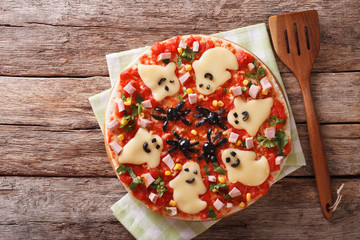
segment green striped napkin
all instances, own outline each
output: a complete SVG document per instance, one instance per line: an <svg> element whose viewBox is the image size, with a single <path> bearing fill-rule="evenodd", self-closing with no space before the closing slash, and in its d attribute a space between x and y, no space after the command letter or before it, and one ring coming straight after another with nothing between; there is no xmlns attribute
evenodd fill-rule
<svg viewBox="0 0 360 240"><path fill-rule="evenodd" d="M190 239L200 234L204 231L220 220L201 222L195 222L175 220L161 215L151 211L128 194L127 194L112 206L111 209L116 218L122 223L133 236L138 239ZM239 44L252 52L262 60L267 65L277 78L283 89L284 87L271 46L265 24L258 24L250 26L216 34L213 35L224 38ZM299 168L305 165L305 161L294 119L291 109L289 109L292 132L292 150L287 159L286 163L276 181L277 181ZM149 47L147 47L116 53L110 54L106 56L112 86L119 79L120 73L133 59ZM111 90L107 90L90 98L89 99L98 122L102 130L104 123L104 117L106 104Z"/></svg>

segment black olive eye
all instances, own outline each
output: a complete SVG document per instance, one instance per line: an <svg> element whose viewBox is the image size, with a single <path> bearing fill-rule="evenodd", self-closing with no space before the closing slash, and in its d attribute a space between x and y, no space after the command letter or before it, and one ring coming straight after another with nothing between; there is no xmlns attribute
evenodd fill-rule
<svg viewBox="0 0 360 240"><path fill-rule="evenodd" d="M166 78L162 78L158 81L158 85L161 85L162 83L162 82L166 81Z"/></svg>
<svg viewBox="0 0 360 240"><path fill-rule="evenodd" d="M157 141L156 138L153 138L152 141L152 143L155 143Z"/></svg>
<svg viewBox="0 0 360 240"><path fill-rule="evenodd" d="M235 120L235 124L239 124L239 121L237 120Z"/></svg>
<svg viewBox="0 0 360 240"><path fill-rule="evenodd" d="M207 85L206 89L209 90L210 89L210 85Z"/></svg>
<svg viewBox="0 0 360 240"><path fill-rule="evenodd" d="M170 80L170 83L174 83L174 80Z"/></svg>
<svg viewBox="0 0 360 240"><path fill-rule="evenodd" d="M228 163L229 163L231 159L228 157L226 159L227 164Z"/></svg>
<svg viewBox="0 0 360 240"><path fill-rule="evenodd" d="M199 87L202 88L203 86L203 84L199 84Z"/></svg>
<svg viewBox="0 0 360 240"><path fill-rule="evenodd" d="M213 75L210 73L206 73L204 76L204 78L208 78L209 80L213 80Z"/></svg>
<svg viewBox="0 0 360 240"><path fill-rule="evenodd" d="M167 86L165 86L165 90L168 91L169 91L169 87Z"/></svg>
<svg viewBox="0 0 360 240"><path fill-rule="evenodd" d="M189 172L189 169L187 168L183 169L187 172Z"/></svg>
<svg viewBox="0 0 360 240"><path fill-rule="evenodd" d="M245 112L242 112L243 117L244 115L243 120L246 121L249 117L249 115L247 111L243 111Z"/></svg>
<svg viewBox="0 0 360 240"><path fill-rule="evenodd" d="M160 145L158 145L157 144L156 149L159 149L160 147Z"/></svg>
<svg viewBox="0 0 360 240"><path fill-rule="evenodd" d="M195 169L194 174L197 174L199 172L196 170Z"/></svg>
<svg viewBox="0 0 360 240"><path fill-rule="evenodd" d="M238 116L238 114L236 112L233 114L236 119Z"/></svg>
<svg viewBox="0 0 360 240"><path fill-rule="evenodd" d="M230 152L231 156L235 157L236 155L237 154L233 151Z"/></svg>

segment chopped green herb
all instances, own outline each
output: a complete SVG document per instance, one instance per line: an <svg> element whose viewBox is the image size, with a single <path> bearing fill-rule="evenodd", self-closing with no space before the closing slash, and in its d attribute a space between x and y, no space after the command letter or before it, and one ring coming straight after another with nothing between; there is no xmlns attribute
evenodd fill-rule
<svg viewBox="0 0 360 240"><path fill-rule="evenodd" d="M222 168L219 166L217 162L214 162L213 164L213 168L214 172L219 173L223 175L227 174L226 173L226 171Z"/></svg>
<svg viewBox="0 0 360 240"><path fill-rule="evenodd" d="M182 59L180 54L177 59L178 65L178 67L181 67L182 63Z"/></svg>
<svg viewBox="0 0 360 240"><path fill-rule="evenodd" d="M241 87L242 92L243 92L247 91L247 87Z"/></svg>
<svg viewBox="0 0 360 240"><path fill-rule="evenodd" d="M245 76L249 78L256 79L256 76L248 72L246 72Z"/></svg>
<svg viewBox="0 0 360 240"><path fill-rule="evenodd" d="M137 103L142 103L144 100L140 93L136 96L136 98L135 99Z"/></svg>
<svg viewBox="0 0 360 240"><path fill-rule="evenodd" d="M211 218L216 218L217 215L216 215L212 206L209 206L209 210L208 217Z"/></svg>
<svg viewBox="0 0 360 240"><path fill-rule="evenodd" d="M225 94L227 93L227 89L225 88L223 88L222 93Z"/></svg>
<svg viewBox="0 0 360 240"><path fill-rule="evenodd" d="M228 194L222 196L226 199L231 199L232 197Z"/></svg>
<svg viewBox="0 0 360 240"><path fill-rule="evenodd" d="M186 100L182 97L179 95L177 95L176 98L178 98L180 101L185 102Z"/></svg>
<svg viewBox="0 0 360 240"><path fill-rule="evenodd" d="M215 183L217 184L212 184L210 185L209 190L216 189L227 189L227 185L224 183Z"/></svg>
<svg viewBox="0 0 360 240"><path fill-rule="evenodd" d="M257 135L257 140L259 144L260 145L266 147L271 148L275 147L275 144L270 140L264 136L262 136L258 134Z"/></svg>
<svg viewBox="0 0 360 240"><path fill-rule="evenodd" d="M254 85L250 80L247 85L249 89L251 86L252 85Z"/></svg>
<svg viewBox="0 0 360 240"><path fill-rule="evenodd" d="M269 126L275 126L280 123L286 124L285 123L285 119L278 120L280 119L276 116L270 116L269 119L270 119Z"/></svg>
<svg viewBox="0 0 360 240"><path fill-rule="evenodd" d="M206 175L210 175L209 167L206 165L204 165L204 168Z"/></svg>
<svg viewBox="0 0 360 240"><path fill-rule="evenodd" d="M256 68L256 65L258 61L259 60L255 59L253 60L253 64Z"/></svg>
<svg viewBox="0 0 360 240"><path fill-rule="evenodd" d="M134 127L135 121L131 121L131 124L127 125L124 129L124 130L126 133L130 131L135 129L135 125Z"/></svg>
<svg viewBox="0 0 360 240"><path fill-rule="evenodd" d="M157 190L157 191L161 197L167 190L168 190L163 179L159 176L158 177L150 186L154 189Z"/></svg>
<svg viewBox="0 0 360 240"><path fill-rule="evenodd" d="M170 59L164 59L161 61L165 64L168 64L170 61Z"/></svg>
<svg viewBox="0 0 360 240"><path fill-rule="evenodd" d="M192 49L188 47L186 47L186 48L181 54L181 58L182 56L183 60L191 62L194 60L194 53Z"/></svg>
<svg viewBox="0 0 360 240"><path fill-rule="evenodd" d="M282 156L286 156L283 152L283 148L288 142L288 136L286 136L284 131L285 130L281 129L276 133L274 140L273 139L274 144L278 146L278 150L277 154Z"/></svg>
<svg viewBox="0 0 360 240"><path fill-rule="evenodd" d="M169 213L171 213L171 210L169 209L165 210Z"/></svg>
<svg viewBox="0 0 360 240"><path fill-rule="evenodd" d="M241 147L246 148L246 142L244 141L241 142Z"/></svg>
<svg viewBox="0 0 360 240"><path fill-rule="evenodd" d="M144 184L143 180L141 179L139 180L134 172L131 168L124 166L126 165L120 164L120 165L116 170L117 173L119 174L123 174L127 171L132 179L132 183L129 185L129 189L132 191L136 188L138 184Z"/></svg>
<svg viewBox="0 0 360 240"><path fill-rule="evenodd" d="M124 101L126 101L126 98L123 92L121 92L121 99Z"/></svg>
<svg viewBox="0 0 360 240"><path fill-rule="evenodd" d="M177 95L176 97L181 101L185 102L186 100L183 98L187 95L186 88L187 87L183 87L183 96Z"/></svg>
<svg viewBox="0 0 360 240"><path fill-rule="evenodd" d="M137 114L139 114L146 108L140 103L136 103L137 109Z"/></svg>
<svg viewBox="0 0 360 240"><path fill-rule="evenodd" d="M262 78L266 76L266 74L265 69L261 66L259 66L259 68L257 70L258 75Z"/></svg>

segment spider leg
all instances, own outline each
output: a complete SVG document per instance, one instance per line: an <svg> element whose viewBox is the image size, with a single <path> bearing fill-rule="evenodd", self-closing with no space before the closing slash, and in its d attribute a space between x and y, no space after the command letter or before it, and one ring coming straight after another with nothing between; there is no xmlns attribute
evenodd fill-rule
<svg viewBox="0 0 360 240"><path fill-rule="evenodd" d="M188 151L193 153L197 153L199 150L200 149L196 149L188 148Z"/></svg>
<svg viewBox="0 0 360 240"><path fill-rule="evenodd" d="M185 110L181 112L180 112L182 116L186 115L192 111L190 109L186 109L188 110Z"/></svg>
<svg viewBox="0 0 360 240"><path fill-rule="evenodd" d="M212 128L210 128L207 133L207 137L209 142L211 142L211 138Z"/></svg>
<svg viewBox="0 0 360 240"><path fill-rule="evenodd" d="M173 140L169 139L167 139L166 142L167 144L172 145L173 145L173 146L178 144L178 141Z"/></svg>
<svg viewBox="0 0 360 240"><path fill-rule="evenodd" d="M210 158L212 162L217 162L217 157L215 155L211 155L211 158Z"/></svg>
<svg viewBox="0 0 360 240"><path fill-rule="evenodd" d="M208 115L210 112L210 110L206 108L198 106L196 108L197 112L198 110L201 114L202 113L206 115Z"/></svg>
<svg viewBox="0 0 360 240"><path fill-rule="evenodd" d="M213 142L214 142L219 139L222 135L222 132L220 132L217 134L216 135L214 138Z"/></svg>
<svg viewBox="0 0 360 240"><path fill-rule="evenodd" d="M166 112L163 108L159 107L155 107L154 110L162 113L166 114Z"/></svg>
<svg viewBox="0 0 360 240"><path fill-rule="evenodd" d="M181 102L183 101L180 102L176 105L175 110L180 111L180 109L184 106L185 102Z"/></svg>
<svg viewBox="0 0 360 240"><path fill-rule="evenodd" d="M222 109L216 112L219 114L227 113L226 112L226 110Z"/></svg>
<svg viewBox="0 0 360 240"><path fill-rule="evenodd" d="M173 133L176 138L180 140L182 139L178 133L174 130L173 129Z"/></svg>
<svg viewBox="0 0 360 240"><path fill-rule="evenodd" d="M219 127L224 130L227 130L228 127L223 123L219 121L218 124Z"/></svg>
<svg viewBox="0 0 360 240"><path fill-rule="evenodd" d="M199 161L204 158L205 158L206 154L205 156L205 153L202 153L199 157L198 155L197 161Z"/></svg>
<svg viewBox="0 0 360 240"><path fill-rule="evenodd" d="M198 127L202 125L207 122L207 119L203 119L199 121L196 125L196 127Z"/></svg>
<svg viewBox="0 0 360 240"><path fill-rule="evenodd" d="M228 141L228 139L226 138L224 138L220 140L216 145L216 147L220 147L227 143Z"/></svg>
<svg viewBox="0 0 360 240"><path fill-rule="evenodd" d="M218 116L218 119L221 120L227 120L227 117L225 116Z"/></svg>
<svg viewBox="0 0 360 240"><path fill-rule="evenodd" d="M207 116L202 113L196 113L192 115L195 117L205 117Z"/></svg>
<svg viewBox="0 0 360 240"><path fill-rule="evenodd" d="M207 164L209 161L210 159L211 161L211 156L213 155L208 155L207 154L206 159Z"/></svg>
<svg viewBox="0 0 360 240"><path fill-rule="evenodd" d="M186 158L191 159L191 157L189 153L188 153L186 149L184 152L183 150L183 154Z"/></svg>
<svg viewBox="0 0 360 240"><path fill-rule="evenodd" d="M165 121L166 119L166 117L165 116L161 116L152 114L152 117L156 119L156 120Z"/></svg>
<svg viewBox="0 0 360 240"><path fill-rule="evenodd" d="M168 123L168 121L167 118L163 124L162 128L165 133Z"/></svg>
<svg viewBox="0 0 360 240"><path fill-rule="evenodd" d="M168 149L168 153L172 153L177 149L177 145L175 146L169 150Z"/></svg>
<svg viewBox="0 0 360 240"><path fill-rule="evenodd" d="M193 124L190 122L182 116L180 114L180 118L183 123L189 126Z"/></svg>
<svg viewBox="0 0 360 240"><path fill-rule="evenodd" d="M189 145L189 147L191 147L195 146L199 144L199 142L196 142Z"/></svg>

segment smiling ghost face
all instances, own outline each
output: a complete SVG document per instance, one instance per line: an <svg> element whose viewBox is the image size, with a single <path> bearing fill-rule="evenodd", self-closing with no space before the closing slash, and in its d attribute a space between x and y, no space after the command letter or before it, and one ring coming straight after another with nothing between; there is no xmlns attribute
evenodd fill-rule
<svg viewBox="0 0 360 240"><path fill-rule="evenodd" d="M171 62L165 67L160 66L156 65L138 65L138 71L141 78L147 87L149 87L151 90L155 100L160 101L166 97L171 96L177 93L180 88L180 84L178 79L175 73L175 69L176 67L175 63Z"/></svg>
<svg viewBox="0 0 360 240"><path fill-rule="evenodd" d="M124 147L118 159L119 163L128 163L138 165L145 163L147 163L150 168L153 168L158 166L160 162L160 155L163 148L163 142L160 136L150 134L147 130L143 128L139 128L139 129L133 139L130 140Z"/></svg>
<svg viewBox="0 0 360 240"><path fill-rule="evenodd" d="M195 214L201 211L206 208L207 204L206 202L199 199L199 195L206 193L206 188L202 180L198 163L190 161L183 165L182 171L177 175L177 177L170 181L169 186L174 189L173 198L177 203L177 207L182 211L189 214Z"/></svg>
<svg viewBox="0 0 360 240"><path fill-rule="evenodd" d="M238 129L245 129L250 135L250 136L254 137L258 131L262 123L268 118L273 104L273 100L270 96L270 98L256 100L252 100L246 103L238 96L234 101L235 108L228 113L228 122L234 127Z"/></svg>
<svg viewBox="0 0 360 240"><path fill-rule="evenodd" d="M249 151L243 151L233 148L228 148L222 152L222 160L226 167L227 172L229 181L233 183L238 182L248 186L257 186L263 183L268 177L270 172L270 168L267 160L263 155L259 160L255 160L256 156L255 152Z"/></svg>
<svg viewBox="0 0 360 240"><path fill-rule="evenodd" d="M234 54L229 50L225 48L221 47L215 47L204 52L204 53L199 60L193 63L193 68L195 72L196 80L196 85L197 89L201 94L208 95L215 92L216 88L224 83L231 78L231 74L228 70L238 70L238 63L236 58Z"/></svg>

